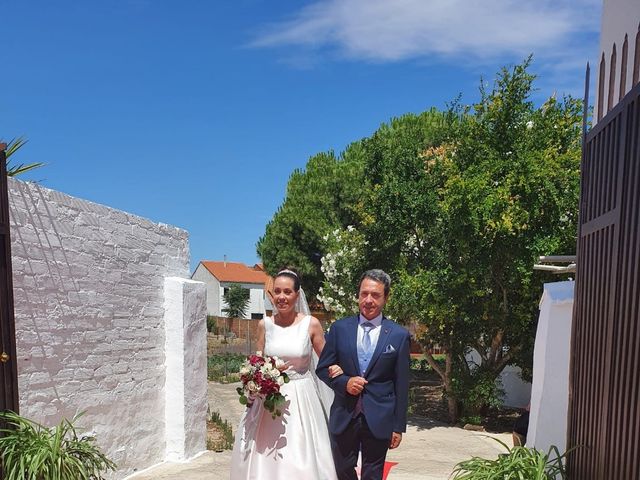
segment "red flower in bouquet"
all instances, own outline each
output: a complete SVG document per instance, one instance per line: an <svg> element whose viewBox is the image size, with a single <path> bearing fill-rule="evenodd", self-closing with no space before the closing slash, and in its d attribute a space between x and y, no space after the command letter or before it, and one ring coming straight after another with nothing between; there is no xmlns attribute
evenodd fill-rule
<svg viewBox="0 0 640 480"><path fill-rule="evenodd" d="M240 370L240 375L242 386L237 388L237 391L240 396L239 400L241 404L251 407L257 398L262 399L264 407L271 412L273 418L282 415L282 411L285 401L285 397L280 392L280 386L289 382L289 378L287 374L282 371L286 365L282 360L274 356L263 356L260 351L255 354L249 355L243 364Z"/></svg>

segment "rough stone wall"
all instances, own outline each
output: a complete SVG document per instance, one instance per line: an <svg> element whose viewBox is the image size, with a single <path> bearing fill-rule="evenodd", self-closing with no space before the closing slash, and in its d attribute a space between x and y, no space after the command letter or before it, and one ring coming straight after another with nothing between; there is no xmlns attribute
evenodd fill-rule
<svg viewBox="0 0 640 480"><path fill-rule="evenodd" d="M10 179L9 188L20 402L21 414L47 424L57 423L63 417L72 418L77 412L86 412L79 423L83 430L95 433L100 446L120 466L116 478L165 460L165 381L164 278L172 276L188 278L189 272L188 235L186 231L73 197L40 186Z"/></svg>

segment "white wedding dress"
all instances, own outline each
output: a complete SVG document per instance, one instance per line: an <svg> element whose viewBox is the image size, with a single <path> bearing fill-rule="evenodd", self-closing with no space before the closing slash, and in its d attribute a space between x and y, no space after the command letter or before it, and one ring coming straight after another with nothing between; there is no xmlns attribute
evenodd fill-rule
<svg viewBox="0 0 640 480"><path fill-rule="evenodd" d="M313 372L312 347L309 335L310 316L305 316L299 323L284 328L276 325L270 317L265 318L265 355L278 356L289 363L288 375L291 381L281 386L281 393L285 395L286 404L282 416L273 419L271 413L264 409L260 401L256 401L242 416L236 435L231 464L231 480L337 480L330 445L326 414L320 401L316 379Z"/></svg>

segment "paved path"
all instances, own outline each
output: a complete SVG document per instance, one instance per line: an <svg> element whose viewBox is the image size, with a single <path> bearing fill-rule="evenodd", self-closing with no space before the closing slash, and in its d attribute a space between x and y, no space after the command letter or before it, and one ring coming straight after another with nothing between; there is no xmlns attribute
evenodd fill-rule
<svg viewBox="0 0 640 480"><path fill-rule="evenodd" d="M412 417L400 448L388 452L387 461L399 463L391 471L388 480L447 480L455 464L472 456L489 457L493 458L503 451L501 446L485 434L467 431L460 428L444 425L425 418ZM230 451L220 452L208 452L185 464L166 464L134 476L131 480L228 480L230 469ZM224 385L210 382L208 391L210 410L217 411L236 428L243 409L237 399L236 384ZM507 434L490 435L499 438L508 445L511 441L511 436Z"/></svg>

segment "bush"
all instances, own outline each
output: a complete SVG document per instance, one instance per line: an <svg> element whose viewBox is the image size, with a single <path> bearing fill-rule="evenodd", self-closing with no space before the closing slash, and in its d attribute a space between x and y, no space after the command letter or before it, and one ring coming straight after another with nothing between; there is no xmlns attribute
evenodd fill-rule
<svg viewBox="0 0 640 480"><path fill-rule="evenodd" d="M483 371L479 366L472 370L470 375L462 369L456 368L457 373L453 378L453 386L456 398L460 399L462 415L468 417L486 413L489 408L497 408L501 406L504 393L500 380L495 378L495 375L488 371Z"/></svg>
<svg viewBox="0 0 640 480"><path fill-rule="evenodd" d="M246 356L242 354L224 353L225 354L218 354L208 357L208 379L212 381L217 381L223 383L229 383L239 381L239 371L246 358Z"/></svg>
<svg viewBox="0 0 640 480"><path fill-rule="evenodd" d="M428 362L426 358L420 358L412 357L410 366L411 370L423 372L431 372L434 370ZM437 364L443 369L445 368L445 355L434 355L434 358Z"/></svg>
<svg viewBox="0 0 640 480"><path fill-rule="evenodd" d="M0 429L0 459L4 473L3 480L100 480L104 478L100 472L116 469L116 465L103 454L95 444L95 438L91 436L79 435L74 425L80 414L71 421L64 419L57 426L50 429L10 411L0 412L0 421L9 427Z"/></svg>
<svg viewBox="0 0 640 480"><path fill-rule="evenodd" d="M452 473L452 480L484 480L489 479L512 480L553 480L567 478L564 462L567 452L561 456L556 446L552 446L547 453L534 449L519 446L510 448L500 440L493 438L507 449L507 454L500 454L496 460L489 460L477 457L458 463Z"/></svg>
<svg viewBox="0 0 640 480"><path fill-rule="evenodd" d="M466 416L460 417L459 423L464 425L468 424L475 425L481 425L482 423L483 418L479 415L469 415L471 416Z"/></svg>
<svg viewBox="0 0 640 480"><path fill-rule="evenodd" d="M207 315L207 331L216 335L217 335L219 334L219 330L217 324L217 319L215 316L211 315Z"/></svg>

